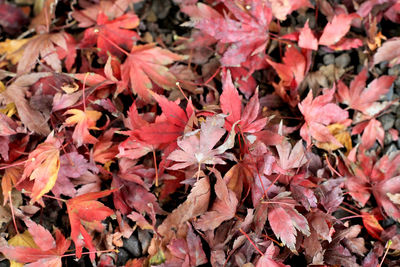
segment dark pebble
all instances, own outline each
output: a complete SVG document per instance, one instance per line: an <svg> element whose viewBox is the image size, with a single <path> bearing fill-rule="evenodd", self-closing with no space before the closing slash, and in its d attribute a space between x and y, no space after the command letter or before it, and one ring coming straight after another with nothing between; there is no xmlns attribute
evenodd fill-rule
<svg viewBox="0 0 400 267"><path fill-rule="evenodd" d="M123 245L123 249L124 248L136 258L140 257L141 255L141 247L140 243L138 239L135 235L130 235L132 236L128 239L124 239Z"/></svg>
<svg viewBox="0 0 400 267"><path fill-rule="evenodd" d="M398 149L395 144L392 143L390 146L385 147L383 151L384 153L385 154L386 154L398 151Z"/></svg>
<svg viewBox="0 0 400 267"><path fill-rule="evenodd" d="M148 247L150 246L150 241L151 243L152 236L148 230L143 230L139 229L138 234L138 238L140 242L142 249L142 254L146 254L147 252Z"/></svg>
<svg viewBox="0 0 400 267"><path fill-rule="evenodd" d="M128 252L123 248L119 248L118 251L119 251L117 255L117 266L121 266L125 265L125 264L130 258L130 256Z"/></svg>

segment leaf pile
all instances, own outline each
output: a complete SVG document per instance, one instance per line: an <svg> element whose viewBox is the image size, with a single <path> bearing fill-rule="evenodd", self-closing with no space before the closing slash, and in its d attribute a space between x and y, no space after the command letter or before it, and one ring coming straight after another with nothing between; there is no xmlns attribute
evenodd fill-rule
<svg viewBox="0 0 400 267"><path fill-rule="evenodd" d="M399 266L400 245L400 154L393 143L399 140L398 129L387 118L399 111L400 57L400 32L395 29L400 22L400 4L396 1L352 1L206 0L142 1L138 0L48 1L18 1L18 6L5 2L0 3L0 23L3 33L0 46L0 150L1 203L0 212L0 253L15 266L67 266L79 262L96 266L282 266Z"/></svg>

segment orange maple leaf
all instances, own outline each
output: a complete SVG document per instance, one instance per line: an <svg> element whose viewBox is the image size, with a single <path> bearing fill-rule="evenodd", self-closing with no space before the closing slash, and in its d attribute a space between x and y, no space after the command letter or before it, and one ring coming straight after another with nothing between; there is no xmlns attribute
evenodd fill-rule
<svg viewBox="0 0 400 267"><path fill-rule="evenodd" d="M99 141L89 133L89 129L97 130L98 129L95 125L97 120L101 117L102 113L97 111L92 110L88 110L84 111L77 109L71 109L64 113L64 115L73 115L65 120L65 126L71 126L76 125L75 129L72 136L73 139L76 143L78 147L85 143L93 144Z"/></svg>
<svg viewBox="0 0 400 267"><path fill-rule="evenodd" d="M110 190L106 190L101 192L94 192L85 194L68 200L66 204L71 227L71 239L74 241L76 249L76 255L79 259L82 254L82 249L84 246L89 249L90 252L94 252L95 248L92 242L92 238L82 224L100 232L104 230L101 220L103 220L114 213L113 210L107 207L103 204L95 199L106 196L119 189L114 189ZM94 260L96 254L92 253L90 255L91 260Z"/></svg>
<svg viewBox="0 0 400 267"><path fill-rule="evenodd" d="M57 179L58 173L60 166L60 147L62 142L51 134L50 134L44 143L39 144L29 155L28 159L26 163L22 178L30 177L30 180L34 180L34 183L31 194L32 202L38 201L41 197L52 189Z"/></svg>

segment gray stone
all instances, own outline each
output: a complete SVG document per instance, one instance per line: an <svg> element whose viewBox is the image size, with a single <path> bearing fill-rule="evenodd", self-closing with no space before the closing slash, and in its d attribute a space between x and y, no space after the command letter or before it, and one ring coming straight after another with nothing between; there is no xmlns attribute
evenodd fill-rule
<svg viewBox="0 0 400 267"><path fill-rule="evenodd" d="M139 241L137 237L133 234L132 234L130 238L126 239L124 239L123 244L123 248L124 248L136 258L140 257L141 255L141 246Z"/></svg>
<svg viewBox="0 0 400 267"><path fill-rule="evenodd" d="M394 82L395 92L398 94L400 94L400 77L398 77Z"/></svg>
<svg viewBox="0 0 400 267"><path fill-rule="evenodd" d="M117 255L117 266L124 266L126 262L130 259L130 256L128 252L123 248L118 248L118 252L119 251Z"/></svg>
<svg viewBox="0 0 400 267"><path fill-rule="evenodd" d="M142 254L146 254L147 252L147 250L150 245L151 239L152 241L152 236L148 230L143 230L139 229L138 232L138 238L141 244L142 250Z"/></svg>
<svg viewBox="0 0 400 267"><path fill-rule="evenodd" d="M394 126L395 120L395 116L392 114L386 114L382 116L379 119L381 122L384 130L386 131L390 129Z"/></svg>
<svg viewBox="0 0 400 267"><path fill-rule="evenodd" d="M385 154L386 154L398 151L398 149L395 144L391 144L390 146L385 147L383 151L384 153Z"/></svg>
<svg viewBox="0 0 400 267"><path fill-rule="evenodd" d="M393 140L392 137L392 136L389 132L385 132L384 139L384 146L387 146L391 144Z"/></svg>
<svg viewBox="0 0 400 267"><path fill-rule="evenodd" d="M400 117L396 119L394 126L399 132L400 130Z"/></svg>
<svg viewBox="0 0 400 267"><path fill-rule="evenodd" d="M351 60L351 59L348 53L344 53L339 56L335 58L335 65L340 68L344 68L348 66Z"/></svg>
<svg viewBox="0 0 400 267"><path fill-rule="evenodd" d="M332 54L328 54L324 55L323 59L323 63L326 65L329 65L334 63L335 61L335 56Z"/></svg>

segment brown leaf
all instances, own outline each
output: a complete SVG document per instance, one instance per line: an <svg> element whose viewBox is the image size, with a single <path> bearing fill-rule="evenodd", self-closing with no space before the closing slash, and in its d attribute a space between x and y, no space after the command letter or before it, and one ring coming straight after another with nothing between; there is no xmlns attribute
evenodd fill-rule
<svg viewBox="0 0 400 267"><path fill-rule="evenodd" d="M187 221L193 218L203 214L207 211L209 203L210 193L210 187L209 178L205 177L196 182L190 193L187 198L187 200L175 209L164 221L158 228L157 230L160 235L164 236L164 242L168 243L174 236L176 231Z"/></svg>
<svg viewBox="0 0 400 267"><path fill-rule="evenodd" d="M42 72L40 73L36 73L26 74L19 77L9 86L7 88L2 94L5 98L7 103L15 103L20 118L22 122L26 125L28 129L38 134L43 135L47 135L50 133L50 129L47 123L47 118L39 111L32 108L25 97L25 93L31 85L38 81L41 78L49 76L53 74L46 72Z"/></svg>

